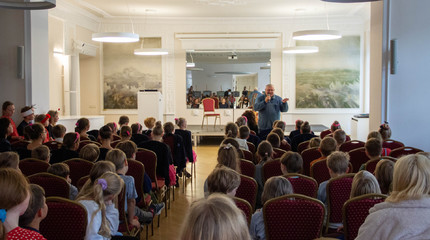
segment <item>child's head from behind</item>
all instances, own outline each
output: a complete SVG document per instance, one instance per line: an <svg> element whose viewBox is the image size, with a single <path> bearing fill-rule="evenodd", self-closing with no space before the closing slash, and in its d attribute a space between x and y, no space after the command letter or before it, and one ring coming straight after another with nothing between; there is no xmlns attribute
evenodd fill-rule
<svg viewBox="0 0 430 240"><path fill-rule="evenodd" d="M295 121L295 126L296 130L300 130L302 123L303 125L303 120L298 119L298 120Z"/></svg>
<svg viewBox="0 0 430 240"><path fill-rule="evenodd" d="M239 129L239 137L242 139L248 139L250 134L250 130L248 126L244 125L243 127L242 125Z"/></svg>
<svg viewBox="0 0 430 240"><path fill-rule="evenodd" d="M19 156L17 153L13 152L2 152L4 153L0 153L0 168L11 168L19 171Z"/></svg>
<svg viewBox="0 0 430 240"><path fill-rule="evenodd" d="M45 128L42 124L38 123L34 123L34 124L26 126L24 129L24 134L27 135L30 140L35 140L42 139L44 140L46 135L45 132Z"/></svg>
<svg viewBox="0 0 430 240"><path fill-rule="evenodd" d="M44 161L45 161L49 162L50 156L50 151L49 147L45 146L46 145L42 145L37 147L31 151L31 157L37 159Z"/></svg>
<svg viewBox="0 0 430 240"><path fill-rule="evenodd" d="M376 138L382 142L383 141L382 138L381 134L377 131L372 131L368 134L367 139L368 140L371 138Z"/></svg>
<svg viewBox="0 0 430 240"><path fill-rule="evenodd" d="M99 158L100 152L100 148L95 144L91 143L86 145L79 151L79 158L93 162L94 162Z"/></svg>
<svg viewBox="0 0 430 240"><path fill-rule="evenodd" d="M64 135L63 143L62 147L70 150L75 151L78 149L80 141L80 134L76 132L70 132Z"/></svg>
<svg viewBox="0 0 430 240"><path fill-rule="evenodd" d="M346 140L346 135L345 131L341 129L336 129L338 130L335 130L333 134L333 138L336 140L337 144L338 145L339 145L343 144Z"/></svg>
<svg viewBox="0 0 430 240"><path fill-rule="evenodd" d="M122 116L120 116L118 123L120 126L127 125L128 125L129 121L129 117L124 115Z"/></svg>
<svg viewBox="0 0 430 240"><path fill-rule="evenodd" d="M229 144L222 144L219 149L218 151L217 162L218 162L217 166L225 166L239 172L238 169L240 169L239 166L238 157L236 149L233 145Z"/></svg>
<svg viewBox="0 0 430 240"><path fill-rule="evenodd" d="M286 123L283 121L279 121L275 126L275 128L279 128L283 131L281 132L284 132L286 127Z"/></svg>
<svg viewBox="0 0 430 240"><path fill-rule="evenodd" d="M112 162L115 166L116 171L123 169L125 167L127 167L126 163L127 158L125 154L122 150L118 149L112 149L111 151L110 149L106 155L106 156L105 160L108 161Z"/></svg>
<svg viewBox="0 0 430 240"><path fill-rule="evenodd" d="M338 121L334 121L331 126L331 132L335 132L337 129L341 129L340 123Z"/></svg>
<svg viewBox="0 0 430 240"><path fill-rule="evenodd" d="M367 171L363 170L361 171L360 171L354 176L351 189L350 198L357 197L366 194L375 193L379 194L381 193L379 185L377 180L373 174Z"/></svg>
<svg viewBox="0 0 430 240"><path fill-rule="evenodd" d="M284 133L282 129L280 128L274 128L271 132L276 134L278 135L281 142L282 142L283 139L284 141Z"/></svg>
<svg viewBox="0 0 430 240"><path fill-rule="evenodd" d="M122 150L125 154L128 160L129 159L134 159L137 151L137 146L133 141L127 140L125 141L123 141L117 144L116 148Z"/></svg>
<svg viewBox="0 0 430 240"><path fill-rule="evenodd" d="M94 183L97 178L101 177L104 173L109 172L114 172L116 171L115 166L112 162L108 161L98 161L100 162L96 162L91 169L89 174L91 183Z"/></svg>
<svg viewBox="0 0 430 240"><path fill-rule="evenodd" d="M296 152L288 151L281 157L281 172L282 170L283 174L290 173L298 173L302 170L303 166L303 160L300 154Z"/></svg>
<svg viewBox="0 0 430 240"><path fill-rule="evenodd" d="M162 127L161 121L157 121L155 124L155 128L154 126L152 130L152 135L158 137L164 136L163 135L164 131Z"/></svg>
<svg viewBox="0 0 430 240"><path fill-rule="evenodd" d="M180 240L198 240L202 239L209 240L226 240L251 239L246 220L243 214L236 206L233 200L224 194L211 194L207 199L203 198L192 203L183 224L180 236Z"/></svg>
<svg viewBox="0 0 430 240"><path fill-rule="evenodd" d="M382 149L382 143L379 139L375 138L371 138L367 140L365 144L365 150L367 155L371 158L378 157L381 155Z"/></svg>
<svg viewBox="0 0 430 240"><path fill-rule="evenodd" d="M329 170L331 176L334 177L331 175L340 175L344 174L348 171L349 167L349 162L350 158L348 154L343 152L337 151L335 151L327 157L327 166Z"/></svg>
<svg viewBox="0 0 430 240"><path fill-rule="evenodd" d="M133 134L141 134L142 132L142 125L139 123L135 123L131 125L132 133Z"/></svg>
<svg viewBox="0 0 430 240"><path fill-rule="evenodd" d="M211 194L214 193L223 193L229 195L230 197L234 197L236 193L236 191L240 184L240 175L234 170L230 168L223 166L219 166L221 167L216 167L208 177L207 179L208 189Z"/></svg>
<svg viewBox="0 0 430 240"><path fill-rule="evenodd" d="M58 176L65 178L65 179L69 180L70 173L70 169L68 165L64 163L54 163L56 164L52 164L47 170L47 172L52 174Z"/></svg>
<svg viewBox="0 0 430 240"><path fill-rule="evenodd" d="M311 131L311 127L308 121L305 121L301 124L300 129L301 133L304 134L309 134Z"/></svg>
<svg viewBox="0 0 430 240"><path fill-rule="evenodd" d="M273 150L272 145L267 141L265 140L261 142L257 148L257 151L256 151L258 158L259 156L260 161L265 161L271 158L273 154Z"/></svg>
<svg viewBox="0 0 430 240"><path fill-rule="evenodd" d="M335 139L331 137L324 137L326 138L322 139L319 149L322 155L326 157L330 155L332 152L336 151L337 143Z"/></svg>
<svg viewBox="0 0 430 240"><path fill-rule="evenodd" d="M75 125L75 132L82 133L80 132L86 131L88 130L90 126L90 122L89 119L85 118L82 118L78 119L78 120Z"/></svg>
<svg viewBox="0 0 430 240"><path fill-rule="evenodd" d="M99 130L99 135L102 140L112 140L113 130L109 125L106 125L102 127Z"/></svg>
<svg viewBox="0 0 430 240"><path fill-rule="evenodd" d="M382 138L384 141L390 138L391 138L391 136L392 132L390 127L389 127L388 123L383 123L385 124L380 125L379 132L380 133Z"/></svg>
<svg viewBox="0 0 430 240"><path fill-rule="evenodd" d="M273 133L269 133L266 139L272 146L274 148L279 148L280 146L280 139L278 134L271 132Z"/></svg>
<svg viewBox="0 0 430 240"><path fill-rule="evenodd" d="M156 120L156 119L152 117L149 117L144 120L144 124L148 129L152 129L154 127Z"/></svg>
<svg viewBox="0 0 430 240"><path fill-rule="evenodd" d="M238 136L238 127L235 123L231 122L229 122L225 127L225 135L226 137L237 138Z"/></svg>
<svg viewBox="0 0 430 240"><path fill-rule="evenodd" d="M261 198L262 204L263 204L267 201L273 198L282 196L288 194L293 194L293 188L290 182L285 178L281 176L276 176L268 179L265 184Z"/></svg>
<svg viewBox="0 0 430 240"><path fill-rule="evenodd" d="M309 141L309 148L319 148L321 143L321 138L317 137L313 137L315 138L311 138Z"/></svg>
<svg viewBox="0 0 430 240"><path fill-rule="evenodd" d="M163 126L164 134L172 134L174 131L174 124L171 122L166 122Z"/></svg>
<svg viewBox="0 0 430 240"><path fill-rule="evenodd" d="M227 138L225 138L220 145L221 147L221 145L225 145L230 144L236 149L238 159L239 158L243 158L243 153L241 149L240 148L238 141L236 139L229 137Z"/></svg>
<svg viewBox="0 0 430 240"><path fill-rule="evenodd" d="M392 188L393 175L394 169L394 164L396 164L392 161L387 159L383 159L378 162L376 166L374 174L379 184L382 193L384 194L388 194L391 192Z"/></svg>
<svg viewBox="0 0 430 240"><path fill-rule="evenodd" d="M187 122L185 118L179 117L181 118L176 118L175 120L175 124L180 128L186 128L187 126Z"/></svg>
<svg viewBox="0 0 430 240"><path fill-rule="evenodd" d="M128 125L123 125L120 130L120 137L123 138L131 138L132 132L132 131L131 127L127 126Z"/></svg>
<svg viewBox="0 0 430 240"><path fill-rule="evenodd" d="M43 188L38 185L34 184L30 184L30 195L31 195L29 204L27 209L24 214L19 217L19 226L24 227L30 226L30 225L36 217L39 218L39 221L43 220L47 215L48 210L48 206L46 204L45 192Z"/></svg>
<svg viewBox="0 0 430 240"><path fill-rule="evenodd" d="M62 124L58 124L53 127L52 132L54 139L57 138L63 138L66 132L66 130L65 126L61 125Z"/></svg>

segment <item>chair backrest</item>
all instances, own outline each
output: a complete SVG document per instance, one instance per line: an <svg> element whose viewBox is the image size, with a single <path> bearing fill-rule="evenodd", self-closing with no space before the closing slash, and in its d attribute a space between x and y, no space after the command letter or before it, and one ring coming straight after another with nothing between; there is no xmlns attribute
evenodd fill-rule
<svg viewBox="0 0 430 240"><path fill-rule="evenodd" d="M281 163L280 159L274 159L264 163L262 167L262 180L264 184L270 177L277 176L281 176L282 174L281 167Z"/></svg>
<svg viewBox="0 0 430 240"><path fill-rule="evenodd" d="M87 175L82 177L77 181L77 185L76 186L78 189L80 191L90 177L91 176Z"/></svg>
<svg viewBox="0 0 430 240"><path fill-rule="evenodd" d="M350 163L352 164L353 168L351 172L356 172L360 169L361 165L366 163L369 159L365 152L365 148L363 147L355 149L354 149L348 152L348 154L350 157Z"/></svg>
<svg viewBox="0 0 430 240"><path fill-rule="evenodd" d="M144 176L145 170L144 165L140 162L132 159L128 159L128 166L129 166L127 174L133 177L135 181L135 186L139 199L143 199L144 195L143 189L144 187Z"/></svg>
<svg viewBox="0 0 430 240"><path fill-rule="evenodd" d="M317 159L321 157L322 155L317 147L315 147L313 148L305 149L301 154L303 161L303 174L309 176L310 176L310 164L312 161Z"/></svg>
<svg viewBox="0 0 430 240"><path fill-rule="evenodd" d="M345 202L342 209L343 227L344 235L346 240L352 240L356 238L358 234L358 231L360 227L364 222L366 218L369 214L369 209L373 207L376 204L383 202L387 196L380 194L367 194L352 198Z"/></svg>
<svg viewBox="0 0 430 240"><path fill-rule="evenodd" d="M387 159L392 161L395 162L397 161L397 159L392 157L386 156L382 157L381 158L367 161L365 165L365 170L370 171L368 172L374 173L374 172L376 168L377 163L382 160Z"/></svg>
<svg viewBox="0 0 430 240"><path fill-rule="evenodd" d="M251 204L252 208L255 209L257 193L258 186L256 181L255 179L241 174L240 177L241 178L241 182L236 192L236 197L241 198L247 201Z"/></svg>
<svg viewBox="0 0 430 240"><path fill-rule="evenodd" d="M94 163L83 159L77 158L67 160L63 162L68 165L70 169L70 177L72 181L72 184L76 186L78 180L84 176L89 175L91 170L94 165Z"/></svg>
<svg viewBox="0 0 430 240"><path fill-rule="evenodd" d="M121 139L121 137L115 134L113 134L112 137L113 140L112 141L122 140Z"/></svg>
<svg viewBox="0 0 430 240"><path fill-rule="evenodd" d="M62 145L62 143L61 142L53 141L49 141L44 143L42 144L49 147L48 148L52 151L53 150L60 149Z"/></svg>
<svg viewBox="0 0 430 240"><path fill-rule="evenodd" d="M30 142L25 140L19 140L21 141L16 141L12 143L11 142L11 146L12 150L23 149L21 148L26 148L27 146Z"/></svg>
<svg viewBox="0 0 430 240"><path fill-rule="evenodd" d="M335 178L329 180L327 184L326 192L327 200L327 214L328 212L327 218L330 223L342 223L342 208L344 204L350 197L351 190L353 178L355 174L349 173L351 174L345 174ZM327 225L327 231L328 229L328 223Z"/></svg>
<svg viewBox="0 0 430 240"><path fill-rule="evenodd" d="M280 146L280 150L281 149L285 151L291 151L291 145L286 142L282 143L284 142L281 142Z"/></svg>
<svg viewBox="0 0 430 240"><path fill-rule="evenodd" d="M214 112L215 110L215 100L211 98L204 98L202 101L203 106L204 110L204 112Z"/></svg>
<svg viewBox="0 0 430 240"><path fill-rule="evenodd" d="M112 141L110 145L111 145L112 148L114 148L122 141L120 140L114 140L116 141Z"/></svg>
<svg viewBox="0 0 430 240"><path fill-rule="evenodd" d="M244 159L248 160L252 162L254 162L254 154L251 154L253 153L247 150L241 149L241 150L243 154Z"/></svg>
<svg viewBox="0 0 430 240"><path fill-rule="evenodd" d="M316 180L308 176L302 175L303 174L292 173L288 173L290 174L285 174L284 177L288 179L292 185L293 187L293 192L296 194L300 194L314 198L318 197L317 196L318 184Z"/></svg>
<svg viewBox="0 0 430 240"><path fill-rule="evenodd" d="M95 144L100 147L102 145L98 142L97 142L89 140L81 140L79 143L79 145L77 150L78 154L79 152L85 145L93 143L91 144Z"/></svg>
<svg viewBox="0 0 430 240"><path fill-rule="evenodd" d="M146 173L147 173L153 183L157 184L157 177L156 173L157 163L157 157L156 153L150 150L142 148L139 148L137 153L136 154L136 160L140 162L144 165ZM159 187L156 184L157 188Z"/></svg>
<svg viewBox="0 0 430 240"><path fill-rule="evenodd" d="M173 160L174 159L175 147L175 140L173 135L168 135L170 136L164 136L163 138L163 142L168 145L171 151L170 150L171 154Z"/></svg>
<svg viewBox="0 0 430 240"><path fill-rule="evenodd" d="M302 152L309 147L309 144L310 140L306 141L305 141L301 143L297 146L297 152L300 153Z"/></svg>
<svg viewBox="0 0 430 240"><path fill-rule="evenodd" d="M48 213L46 217L40 224L40 231L43 236L47 239L54 240L81 240L85 238L88 219L86 208L83 205L76 201L72 201L68 199L57 197L49 197L45 200L48 207Z"/></svg>
<svg viewBox="0 0 430 240"><path fill-rule="evenodd" d="M21 171L25 176L29 176L34 174L42 172L46 172L50 165L50 164L44 161L38 159L32 158L25 158L27 159L20 160L19 163L19 167Z"/></svg>
<svg viewBox="0 0 430 240"><path fill-rule="evenodd" d="M255 175L256 167L254 163L248 160L244 159L240 159L240 164L241 174L242 174L249 177L253 178Z"/></svg>
<svg viewBox="0 0 430 240"><path fill-rule="evenodd" d="M410 147L399 147L401 148L397 148L391 151L390 155L389 155L390 157L399 158L402 156L406 155L413 154L420 152L424 152L421 150L416 148Z"/></svg>
<svg viewBox="0 0 430 240"><path fill-rule="evenodd" d="M310 173L310 177L314 178L317 181L318 185L323 182L330 179L330 176L329 171L327 165L327 159L323 159L316 162L311 166Z"/></svg>
<svg viewBox="0 0 430 240"><path fill-rule="evenodd" d="M28 177L30 183L36 184L42 187L45 191L45 196L48 197L60 197L67 198L68 200L70 193L70 188L69 184L66 179L49 173L37 173Z"/></svg>
<svg viewBox="0 0 430 240"><path fill-rule="evenodd" d="M320 138L322 139L326 136L331 133L331 129L327 129L323 131L320 133Z"/></svg>
<svg viewBox="0 0 430 240"><path fill-rule="evenodd" d="M124 233L128 235L130 235L132 231L135 227L131 225L128 224L128 219L126 215L125 204L125 186L124 186L118 196L118 203L119 221L120 223L118 228L118 232Z"/></svg>
<svg viewBox="0 0 430 240"><path fill-rule="evenodd" d="M402 142L391 139L386 139L383 143L383 148L387 148L392 149L392 150L397 148L404 147L404 144Z"/></svg>
<svg viewBox="0 0 430 240"><path fill-rule="evenodd" d="M212 97L213 100L214 98L215 104L215 109L219 109L219 101L218 97Z"/></svg>
<svg viewBox="0 0 430 240"><path fill-rule="evenodd" d="M339 150L340 151L344 152L348 152L355 149L360 148L365 146L365 143L361 141L357 140L350 140L352 141L348 141L340 145Z"/></svg>
<svg viewBox="0 0 430 240"><path fill-rule="evenodd" d="M283 154L287 153L286 152L286 151L279 148L273 148L273 157L274 159L279 158L281 158Z"/></svg>
<svg viewBox="0 0 430 240"><path fill-rule="evenodd" d="M319 238L321 235L325 210L324 204L319 200L298 194L290 194L268 200L264 205L263 210L266 238L268 240L280 239L284 240L311 239Z"/></svg>
<svg viewBox="0 0 430 240"><path fill-rule="evenodd" d="M251 220L251 218L253 213L253 209L249 202L243 199L236 197L233 198L233 199L236 205L243 213L247 221L249 227Z"/></svg>
<svg viewBox="0 0 430 240"><path fill-rule="evenodd" d="M250 142L247 141L248 148L251 153L254 154L255 154L256 150L256 148L254 144Z"/></svg>

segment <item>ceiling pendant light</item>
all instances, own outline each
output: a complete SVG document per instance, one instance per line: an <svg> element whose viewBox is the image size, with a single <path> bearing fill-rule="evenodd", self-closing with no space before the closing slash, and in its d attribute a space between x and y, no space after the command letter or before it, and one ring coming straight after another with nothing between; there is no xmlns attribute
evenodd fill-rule
<svg viewBox="0 0 430 240"><path fill-rule="evenodd" d="M290 54L302 54L311 53L315 53L319 51L319 48L316 46L295 46L293 47L287 47L283 48L283 53Z"/></svg>
<svg viewBox="0 0 430 240"><path fill-rule="evenodd" d="M195 66L195 64L193 60L192 54L190 53L191 62L186 61L188 62L186 62L186 67L189 68L194 68Z"/></svg>
<svg viewBox="0 0 430 240"><path fill-rule="evenodd" d="M0 8L4 8L26 10L39 10L50 9L56 7L56 0L44 0L40 1L31 1L33 2L27 1L22 2L10 1L0 1Z"/></svg>

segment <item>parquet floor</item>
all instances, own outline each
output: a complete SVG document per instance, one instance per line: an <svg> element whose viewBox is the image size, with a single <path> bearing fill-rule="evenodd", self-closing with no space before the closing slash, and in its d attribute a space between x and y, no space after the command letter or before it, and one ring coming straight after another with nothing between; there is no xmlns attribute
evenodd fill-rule
<svg viewBox="0 0 430 240"><path fill-rule="evenodd" d="M193 147L197 155L196 172L196 176L193 176L193 180L187 178L185 189L185 193L183 193L183 189L182 182L180 182L180 188L175 190L175 201L171 201L171 207L168 211L168 217L166 218L163 210L160 221L160 228L156 227L157 217L154 220L154 233L153 237L149 228L149 240L173 240L178 238L185 215L191 203L195 200L204 197L203 186L205 180L216 164L217 153L219 144L223 140L220 138L210 138L208 139L204 139L200 145L196 147ZM187 170L191 173L190 164L187 164Z"/></svg>

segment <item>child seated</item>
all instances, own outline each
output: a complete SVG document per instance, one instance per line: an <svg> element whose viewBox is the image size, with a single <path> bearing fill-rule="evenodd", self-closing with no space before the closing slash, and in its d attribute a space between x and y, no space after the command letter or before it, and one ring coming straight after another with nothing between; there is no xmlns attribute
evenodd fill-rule
<svg viewBox="0 0 430 240"><path fill-rule="evenodd" d="M393 173L394 169L394 165L395 165L393 161L386 159L379 161L376 166L374 174L379 184L380 188L382 194L390 194L392 190Z"/></svg>
<svg viewBox="0 0 430 240"><path fill-rule="evenodd" d="M276 127L270 132L277 134L279 136L280 140L280 148L286 151L288 151L290 150L288 146L290 143L285 139L284 132L281 128ZM279 123L283 123L284 122L280 121L278 123L279 126Z"/></svg>
<svg viewBox="0 0 430 240"><path fill-rule="evenodd" d="M156 121L156 119L152 117L149 117L144 120L144 124L147 129L148 130L142 131L142 134L144 134L148 136L150 139L151 137L151 133L153 128L154 128Z"/></svg>
<svg viewBox="0 0 430 240"><path fill-rule="evenodd" d="M41 145L32 150L31 155L31 157L37 159L48 162L49 164L50 158L50 150L47 146L43 145Z"/></svg>
<svg viewBox="0 0 430 240"><path fill-rule="evenodd" d="M303 160L300 154L299 154L295 152L288 151L288 152L284 154L281 158L281 170L284 175L290 173L299 173L302 171L303 165Z"/></svg>
<svg viewBox="0 0 430 240"><path fill-rule="evenodd" d="M65 178L69 184L70 188L70 190L69 199L74 200L75 200L78 194L78 192L77 188L73 185L71 183L70 173L70 169L68 165L64 163L56 163L54 164L53 164L48 168L47 172L52 174L58 176Z"/></svg>
<svg viewBox="0 0 430 240"><path fill-rule="evenodd" d="M314 160L310 163L310 167L312 167L313 164L319 161L327 158L332 152L336 151L337 145L336 140L333 139L335 138L329 137L324 137L326 138L322 139L319 149L322 155L320 158Z"/></svg>
<svg viewBox="0 0 430 240"><path fill-rule="evenodd" d="M356 197L367 194L374 193L380 194L381 193L379 185L377 180L374 175L367 171L363 170L355 174L353 180L351 189L350 198Z"/></svg>
<svg viewBox="0 0 430 240"><path fill-rule="evenodd" d="M261 199L261 195L264 186L262 174L264 164L269 161L272 160L273 150L272 146L268 141L264 140L260 144L257 149L256 154L259 162L256 166L254 178L256 180L258 187L257 197L256 204L258 207L262 206ZM279 138L275 133L274 135Z"/></svg>
<svg viewBox="0 0 430 240"><path fill-rule="evenodd" d="M300 134L291 139L291 135L290 137L291 141L291 145L292 151L298 152L298 145L303 142L307 141L318 136L315 136L311 130L311 127L309 123L310 122L304 121L300 127Z"/></svg>
<svg viewBox="0 0 430 240"><path fill-rule="evenodd" d="M78 194L77 199L91 191L94 184L97 179L101 177L104 173L109 172L115 172L115 166L112 162L106 161L99 161L94 164L90 171L89 177L88 179L85 183L80 190Z"/></svg>
<svg viewBox="0 0 430 240"><path fill-rule="evenodd" d="M75 125L75 132L78 133L79 133L81 142L82 141L87 140L95 141L96 140L94 136L87 134L90 128L90 123L89 119L85 118L79 118Z"/></svg>
<svg viewBox="0 0 430 240"><path fill-rule="evenodd" d="M330 154L327 158L327 165L329 172L331 178L333 178L343 175L347 173L349 169L349 162L350 158L348 154L343 152L337 151ZM326 191L327 183L330 181L329 180L322 182L319 187L317 198L325 204L327 205L327 198ZM342 226L342 223L329 223L329 228L333 229L337 229L338 227ZM325 137L323 140L326 139Z"/></svg>
<svg viewBox="0 0 430 240"><path fill-rule="evenodd" d="M214 169L210 174L207 179L209 194L216 193L222 193L226 194L231 197L234 197L239 186L241 181L239 173L232 169L224 166L221 166Z"/></svg>
<svg viewBox="0 0 430 240"><path fill-rule="evenodd" d="M38 185L34 184L30 184L30 195L31 195L29 204L27 209L24 214L19 217L19 226L26 229L39 233L40 223L42 220L46 218L48 211L48 207L46 203L45 192L43 188Z"/></svg>
<svg viewBox="0 0 430 240"><path fill-rule="evenodd" d="M79 158L89 161L94 162L98 159L100 154L100 150L98 146L96 144L92 144L92 143L84 146L79 152Z"/></svg>
<svg viewBox="0 0 430 240"><path fill-rule="evenodd" d="M276 176L268 179L265 184L263 192L261 198L263 205L270 199L293 193L293 188L290 182L285 178L281 176ZM263 213L262 208L256 210L256 212L252 215L250 227L250 232L252 239L257 239L262 240L266 239L265 234L265 227Z"/></svg>
<svg viewBox="0 0 430 240"><path fill-rule="evenodd" d="M131 127L125 125L121 127L119 131L119 136L121 137L121 141L130 140L132 136L132 131Z"/></svg>
<svg viewBox="0 0 430 240"><path fill-rule="evenodd" d="M272 148L279 148L280 146L280 139L278 134L272 132L267 135L266 140L271 144Z"/></svg>
<svg viewBox="0 0 430 240"><path fill-rule="evenodd" d="M23 121L21 122L17 128L17 129L19 136L24 136L24 128L32 122L30 121L33 121L35 116L34 115L33 106L26 106L22 108L21 109L21 116L23 117Z"/></svg>
<svg viewBox="0 0 430 240"><path fill-rule="evenodd" d="M249 150L246 140L247 139L244 139L238 138L238 128L236 124L231 122L225 126L225 138L233 138L239 143L240 149L247 150Z"/></svg>
<svg viewBox="0 0 430 240"><path fill-rule="evenodd" d="M113 131L111 127L107 125L104 126L99 129L99 135L101 143L101 145L99 148L100 152L99 156L98 161L103 160L105 160L107 152L113 149L111 145L111 143L113 139L113 135L112 133Z"/></svg>
<svg viewBox="0 0 430 240"><path fill-rule="evenodd" d="M379 139L373 138L371 138L367 140L365 144L365 153L366 155L369 159L369 161L380 159L381 155L382 147L382 143ZM359 170L364 170L365 168L365 164L362 164Z"/></svg>
<svg viewBox="0 0 430 240"><path fill-rule="evenodd" d="M52 132L54 140L55 141L62 143L63 143L63 139L66 133L66 129L63 125L59 124L58 124L53 127Z"/></svg>
<svg viewBox="0 0 430 240"><path fill-rule="evenodd" d="M333 138L336 140L337 146L336 150L339 150L340 144L341 146L344 142L345 144L346 139L346 135L345 131L341 129L336 129L338 130L335 130L333 134Z"/></svg>
<svg viewBox="0 0 430 240"><path fill-rule="evenodd" d="M61 148L52 151L51 162L51 164L55 163L59 163L73 158L78 158L79 156L77 150L79 146L80 140L80 136L78 133L74 132L69 132L64 136L64 140Z"/></svg>
<svg viewBox="0 0 430 240"><path fill-rule="evenodd" d="M8 139L8 136L12 133L13 129L13 127L9 119L7 118L0 118L0 152L5 152L10 151L12 150L11 145L11 144Z"/></svg>
<svg viewBox="0 0 430 240"><path fill-rule="evenodd" d="M51 117L50 115L44 114L37 114L34 119L35 123L39 123L43 125L45 129L45 135L46 135L43 142L47 142L51 140L47 128L49 125L49 120Z"/></svg>
<svg viewBox="0 0 430 240"><path fill-rule="evenodd" d="M17 153L13 152L2 152L4 153L0 153L0 168L11 168L16 170L20 172L19 167L19 156Z"/></svg>
<svg viewBox="0 0 430 240"><path fill-rule="evenodd" d="M379 140L381 143L382 145L383 141L381 134L377 131L372 131L368 134L367 139L368 140L372 138L375 138ZM380 155L383 156L389 156L391 152L391 149L389 148L382 148L382 151Z"/></svg>
<svg viewBox="0 0 430 240"><path fill-rule="evenodd" d="M135 123L131 125L132 133L132 135L131 140L137 145L141 143L141 142L148 141L149 139L148 135L142 134L142 125L139 123Z"/></svg>
<svg viewBox="0 0 430 240"><path fill-rule="evenodd" d="M316 137L312 138L309 142L309 147L307 148L319 148L321 143L321 138L319 137Z"/></svg>
<svg viewBox="0 0 430 240"><path fill-rule="evenodd" d="M128 126L129 122L129 117L124 115L122 117L121 115L118 122L119 128L120 129L117 133L117 135L120 135L121 128L124 126ZM130 132L131 134L131 131Z"/></svg>

